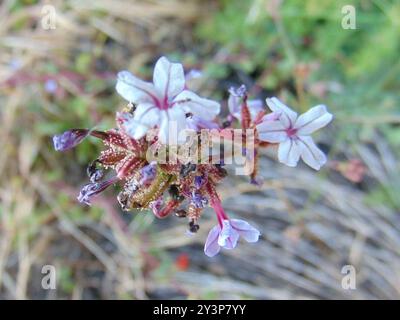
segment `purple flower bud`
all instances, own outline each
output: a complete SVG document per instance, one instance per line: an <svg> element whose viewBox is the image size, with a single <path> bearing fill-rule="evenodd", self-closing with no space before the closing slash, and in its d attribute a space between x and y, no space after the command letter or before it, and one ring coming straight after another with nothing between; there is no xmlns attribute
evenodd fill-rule
<svg viewBox="0 0 400 320"><path fill-rule="evenodd" d="M206 180L205 181L204 176L195 176L194 181L194 185L196 189L200 189L204 184Z"/></svg>
<svg viewBox="0 0 400 320"><path fill-rule="evenodd" d="M229 115L231 119L227 119L232 121L234 117L235 118L241 120L241 115L242 105L244 100L247 96L246 87L243 85L238 88L233 87L229 89L228 107L229 109L230 115ZM253 121L260 112L264 111L263 102L257 99L257 100L247 100L247 106L250 112L250 114Z"/></svg>
<svg viewBox="0 0 400 320"><path fill-rule="evenodd" d="M191 202L198 208L204 208L208 203L208 199L201 194L200 192L194 191L193 191L191 199Z"/></svg>
<svg viewBox="0 0 400 320"><path fill-rule="evenodd" d="M236 97L240 97L242 98L247 94L247 90L245 85L243 83L239 88L232 87L228 90L230 94Z"/></svg>
<svg viewBox="0 0 400 320"><path fill-rule="evenodd" d="M87 129L72 129L67 131L66 130L63 134L53 136L53 144L56 151L65 151L75 147L77 145L84 139L89 135L90 131Z"/></svg>
<svg viewBox="0 0 400 320"><path fill-rule="evenodd" d="M88 205L91 205L90 200L92 197L100 193L113 184L118 180L117 177L114 177L102 182L92 183L91 183L84 185L79 194L77 198L79 202L84 203Z"/></svg>
<svg viewBox="0 0 400 320"><path fill-rule="evenodd" d="M194 221L190 221L189 226L189 231L192 233L197 233L197 232L200 228L200 226L196 223Z"/></svg>
<svg viewBox="0 0 400 320"><path fill-rule="evenodd" d="M157 163L153 161L149 164L143 167L140 172L141 174L141 178L139 182L142 185L146 185L150 183L155 178L157 170L156 165L157 167Z"/></svg>

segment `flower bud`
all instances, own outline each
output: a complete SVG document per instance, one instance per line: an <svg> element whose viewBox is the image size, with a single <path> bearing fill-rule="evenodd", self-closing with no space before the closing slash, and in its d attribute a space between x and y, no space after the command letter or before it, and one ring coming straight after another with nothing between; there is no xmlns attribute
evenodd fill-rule
<svg viewBox="0 0 400 320"><path fill-rule="evenodd" d="M53 136L53 144L56 151L65 151L73 148L89 135L90 131L87 129L72 129L67 131L66 130L63 134Z"/></svg>
<svg viewBox="0 0 400 320"><path fill-rule="evenodd" d="M93 196L95 196L103 191L111 185L117 181L117 177L113 177L113 178L107 180L103 182L91 183L85 185L81 190L77 198L79 202L84 203L88 205L91 205L90 200Z"/></svg>

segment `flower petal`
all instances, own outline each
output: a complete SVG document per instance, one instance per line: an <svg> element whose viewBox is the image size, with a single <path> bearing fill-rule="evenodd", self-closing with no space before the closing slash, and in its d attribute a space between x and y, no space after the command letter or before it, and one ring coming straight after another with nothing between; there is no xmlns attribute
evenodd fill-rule
<svg viewBox="0 0 400 320"><path fill-rule="evenodd" d="M272 143L276 143L285 141L288 137L285 129L283 125L280 121L276 121L268 120L262 122L256 126L259 135L259 139L263 141L271 142Z"/></svg>
<svg viewBox="0 0 400 320"><path fill-rule="evenodd" d="M297 143L297 141L292 139L287 139L287 140L279 144L278 154L278 158L280 162L286 164L287 166L294 167L296 166L298 162L300 157L301 149Z"/></svg>
<svg viewBox="0 0 400 320"><path fill-rule="evenodd" d="M319 170L326 162L327 160L325 155L316 145L313 140L310 136L301 136L297 139L300 146L301 144L301 157L305 163L315 170Z"/></svg>
<svg viewBox="0 0 400 320"><path fill-rule="evenodd" d="M161 121L158 135L161 143L165 144L176 145L185 141L182 139L186 137L183 132L186 128L186 117L185 112L181 109L177 107L174 107L167 110L161 112Z"/></svg>
<svg viewBox="0 0 400 320"><path fill-rule="evenodd" d="M125 130L126 131L128 135L137 140L141 138L146 135L146 134L150 128L150 127L147 126L133 119L129 122L129 123L124 126Z"/></svg>
<svg viewBox="0 0 400 320"><path fill-rule="evenodd" d="M205 120L197 116L193 115L193 116L187 118L186 120L188 128L198 131L202 129L219 129L219 125L216 123L210 120Z"/></svg>
<svg viewBox="0 0 400 320"><path fill-rule="evenodd" d="M135 139L140 139L146 134L148 130L157 125L159 120L159 116L158 109L151 104L139 104L136 109L133 117L127 119L122 125L124 129L128 135Z"/></svg>
<svg viewBox="0 0 400 320"><path fill-rule="evenodd" d="M238 119L240 119L241 113L241 102L242 98L233 94L230 94L228 100L228 108L231 115L232 113L232 116Z"/></svg>
<svg viewBox="0 0 400 320"><path fill-rule="evenodd" d="M277 113L278 112L272 112L270 113L269 113L263 116L262 121L275 121L279 120L279 118L281 114L281 112Z"/></svg>
<svg viewBox="0 0 400 320"><path fill-rule="evenodd" d="M298 135L307 135L325 126L332 120L333 116L327 110L325 105L317 105L309 110L305 113L298 117L294 126L298 131Z"/></svg>
<svg viewBox="0 0 400 320"><path fill-rule="evenodd" d="M232 219L230 220L232 228L234 228L239 234L242 237L248 242L257 242L259 238L260 234L260 233L257 229L252 226L247 222L243 220L237 219Z"/></svg>
<svg viewBox="0 0 400 320"><path fill-rule="evenodd" d="M174 104L181 107L185 112L191 113L205 120L214 120L215 116L219 114L220 110L220 104L212 100L203 98L200 97L191 91L185 90L177 96L174 100Z"/></svg>
<svg viewBox="0 0 400 320"><path fill-rule="evenodd" d="M152 127L158 124L159 122L160 115L159 113L159 109L157 108L152 104L147 103L145 104L139 104L136 109L134 113L134 119L140 123L147 126Z"/></svg>
<svg viewBox="0 0 400 320"><path fill-rule="evenodd" d="M259 113L266 110L263 104L262 100L258 99L254 99L256 100L248 100L247 104L250 112L251 114L251 118L254 120Z"/></svg>
<svg viewBox="0 0 400 320"><path fill-rule="evenodd" d="M218 239L220 231L220 229L219 225L217 225L211 229L207 237L207 238L204 249L205 254L209 257L212 257L218 254L220 250L220 247L218 243Z"/></svg>
<svg viewBox="0 0 400 320"><path fill-rule="evenodd" d="M184 90L185 84L185 79L184 72L182 64L178 63L172 63L165 57L161 57L157 62L154 69L153 77L153 81L154 85L159 93L163 98L171 98L171 99Z"/></svg>
<svg viewBox="0 0 400 320"><path fill-rule="evenodd" d="M218 244L223 247L227 249L232 249L236 247L239 237L239 233L234 229L232 227L229 220L224 220L223 222L223 226L218 239Z"/></svg>
<svg viewBox="0 0 400 320"><path fill-rule="evenodd" d="M284 104L278 99L275 97L271 97L273 98L267 98L266 101L268 106L272 111L277 113L281 113L280 120L286 128L292 127L294 124L297 118L297 113Z"/></svg>
<svg viewBox="0 0 400 320"><path fill-rule="evenodd" d="M149 102L157 105L159 98L153 84L144 81L136 77L127 71L122 71L118 73L117 79L116 90L124 99L130 102L137 104L142 103Z"/></svg>

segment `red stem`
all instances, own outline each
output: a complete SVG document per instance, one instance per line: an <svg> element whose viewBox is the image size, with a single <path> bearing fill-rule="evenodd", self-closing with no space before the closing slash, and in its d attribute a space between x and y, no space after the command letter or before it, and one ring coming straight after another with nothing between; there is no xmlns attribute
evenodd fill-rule
<svg viewBox="0 0 400 320"><path fill-rule="evenodd" d="M163 219L170 215L175 209L179 206L180 202L175 200L170 200L164 208L158 211L157 209L154 209L153 212L156 217L160 219Z"/></svg>
<svg viewBox="0 0 400 320"><path fill-rule="evenodd" d="M247 104L247 96L246 94L243 98L242 106L241 109L242 127L244 129L246 129L250 127L251 121L251 116L250 111Z"/></svg>
<svg viewBox="0 0 400 320"><path fill-rule="evenodd" d="M229 219L222 206L222 204L214 185L212 185L209 180L206 185L206 189L210 197L210 204L213 208L217 216L218 222L222 228L222 224L223 220L227 220Z"/></svg>

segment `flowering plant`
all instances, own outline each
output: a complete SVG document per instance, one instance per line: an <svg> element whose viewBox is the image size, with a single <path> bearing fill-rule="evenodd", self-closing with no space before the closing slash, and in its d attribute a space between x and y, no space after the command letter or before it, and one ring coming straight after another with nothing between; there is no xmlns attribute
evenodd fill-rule
<svg viewBox="0 0 400 320"><path fill-rule="evenodd" d="M257 150L278 145L278 160L289 166L296 166L300 158L313 169L318 170L326 163L326 155L316 146L310 134L331 122L332 116L323 105L318 105L300 116L276 98L267 99L267 104L272 112L268 113L260 100L248 100L245 86L230 89L228 102L229 116L225 119L217 118L221 109L219 103L199 96L187 88L183 67L180 63L172 63L162 56L155 65L152 83L143 81L126 71L119 72L115 90L129 103L124 110L116 113L116 128L105 131L82 129L72 129L53 137L54 148L58 151L70 150L89 135L101 139L105 148L87 169L90 182L81 189L78 200L89 205L92 198L113 184L122 184L122 189L117 198L122 209L128 211L134 209L151 209L156 217L165 218L173 213L179 217L186 217L189 221L189 231L194 234L199 228L199 220L205 207L210 206L215 210L218 224L209 231L204 250L207 256L215 256L221 248L234 249L240 236L248 242L257 242L261 233L244 220L229 218L222 206L216 187L228 174L224 166L232 162L232 158L239 158L245 169L240 171L249 175L251 183L257 183L257 162L259 155ZM105 170L115 171L111 177L105 178Z"/></svg>

